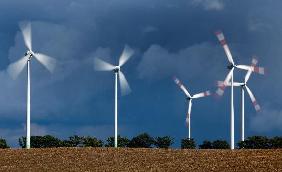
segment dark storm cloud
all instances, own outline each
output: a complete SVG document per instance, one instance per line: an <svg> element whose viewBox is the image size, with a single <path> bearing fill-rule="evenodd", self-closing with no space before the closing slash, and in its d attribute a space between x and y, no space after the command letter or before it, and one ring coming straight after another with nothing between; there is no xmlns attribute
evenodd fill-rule
<svg viewBox="0 0 282 172"><path fill-rule="evenodd" d="M6 69L9 63L13 62L21 57L25 50L22 37L18 26L19 22L32 21L33 41L34 50L50 55L58 60L57 68L53 74L49 74L46 69L36 61L32 61L32 122L34 127L33 134L42 134L51 133L63 137L73 133L98 135L104 137L111 135L113 120L113 79L112 73L94 72L93 67L93 57L99 57L111 63L116 64L119 56L126 43L137 52L133 57L123 68L133 90L132 94L120 99L121 111L120 124L126 128L120 132L125 135L133 135L137 132L146 131L161 135L170 134L178 138L184 137L186 132L184 124L185 105L180 96L179 92L172 81L170 76L177 75L194 91L212 89L215 80L222 80L227 72L225 68L227 61L223 51L214 35L214 31L221 28L224 32L235 59L238 63L249 64L253 53L259 57L259 64L268 68L270 72L266 77L253 76L250 84L259 102L266 109L259 114L255 115L250 103L246 106L253 132L273 134L281 128L280 116L281 106L281 86L280 77L282 61L280 59L282 52L280 47L282 35L281 14L281 1L269 1L193 0L189 1L183 0L173 1L167 0L123 1L83 0L79 1L69 0L28 1L4 0L0 2L0 42L1 68L0 77L1 82L0 111L1 116L11 123L14 119L19 124L1 129L4 137L10 136L11 143L14 138L24 134L25 112L25 91L26 77L23 73L14 82L7 74ZM211 126L216 123L221 127L227 127L226 116L228 112L228 98L218 102L207 100L201 103L193 109L195 123L201 123L195 131L205 129L213 131L215 135L222 136L227 134ZM269 127L262 131L260 128L262 121L269 121ZM195 133L195 137L201 135L198 139L209 138L210 134ZM206 109L211 109L214 118L210 118ZM153 123L159 119L159 128ZM66 131L59 133L55 130L62 130L66 127ZM175 124L183 124L183 126L175 128ZM266 91L271 84L273 90ZM201 118L210 119L202 123ZM267 113L275 114L270 117ZM160 129L166 126L166 130Z"/></svg>

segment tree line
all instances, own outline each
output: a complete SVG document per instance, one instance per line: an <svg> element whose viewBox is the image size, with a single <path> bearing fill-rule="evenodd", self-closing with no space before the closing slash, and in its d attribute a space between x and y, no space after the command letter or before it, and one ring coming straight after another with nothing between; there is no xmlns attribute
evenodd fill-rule
<svg viewBox="0 0 282 172"><path fill-rule="evenodd" d="M100 140L95 137L86 136L81 136L75 135L63 140L50 135L43 136L31 136L31 148L42 148L65 147L114 147L114 137L109 137L104 141ZM170 148L174 144L174 140L171 136L156 137L152 137L147 133L143 133L136 136L131 139L124 137L118 136L118 147L139 148ZM241 141L237 143L237 149L277 149L282 148L282 137L278 137L278 136L270 138L263 136L250 136L245 141ZM194 139L183 138L185 139L181 139L181 149L229 149L230 147L229 143L224 140L213 140L215 141L204 140L201 144L197 145ZM20 137L19 140L19 146L25 149L26 145L26 137ZM9 147L5 139L0 138L0 148L9 148Z"/></svg>

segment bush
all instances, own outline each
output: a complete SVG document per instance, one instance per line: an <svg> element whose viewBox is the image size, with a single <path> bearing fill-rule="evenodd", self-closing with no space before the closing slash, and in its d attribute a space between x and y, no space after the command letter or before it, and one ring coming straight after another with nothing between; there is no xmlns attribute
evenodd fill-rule
<svg viewBox="0 0 282 172"><path fill-rule="evenodd" d="M212 149L213 147L212 146L212 142L211 142L207 140L204 140L206 141L202 141L204 142L200 145L199 146L200 149Z"/></svg>
<svg viewBox="0 0 282 172"><path fill-rule="evenodd" d="M251 149L267 149L271 148L270 140L267 137L263 136L251 136L253 137L249 137L244 141L240 141L238 144L238 146L241 150L242 148Z"/></svg>
<svg viewBox="0 0 282 172"><path fill-rule="evenodd" d="M181 149L195 149L196 148L196 144L194 140L195 139L184 138L186 139L182 139L181 142Z"/></svg>
<svg viewBox="0 0 282 172"><path fill-rule="evenodd" d="M274 137L268 141L270 142L270 147L274 149L282 148L282 137L281 137L275 136L277 137Z"/></svg>
<svg viewBox="0 0 282 172"><path fill-rule="evenodd" d="M172 138L168 136L163 136L165 137L156 137L154 145L158 148L166 148L166 149L170 147L174 142L173 143L173 138Z"/></svg>
<svg viewBox="0 0 282 172"><path fill-rule="evenodd" d="M217 141L213 141L212 144L212 149L229 149L230 147L230 146L227 141L223 140L215 140Z"/></svg>
<svg viewBox="0 0 282 172"><path fill-rule="evenodd" d="M129 139L125 137L121 137L119 134L117 138L118 143L118 147L127 147L130 141ZM110 137L105 141L108 143L104 146L109 147L114 147L114 137Z"/></svg>
<svg viewBox="0 0 282 172"><path fill-rule="evenodd" d="M134 136L130 142L129 141L128 147L135 148L151 148L151 147L154 143L154 139L148 134L146 133L142 133L144 134L141 134L135 137Z"/></svg>
<svg viewBox="0 0 282 172"><path fill-rule="evenodd" d="M45 148L56 147L60 147L61 145L61 141L57 138L53 136L49 135L45 135L47 136L31 136L30 140L31 144L30 146L33 148ZM22 148L26 148L26 137L23 137L19 138L19 144Z"/></svg>
<svg viewBox="0 0 282 172"><path fill-rule="evenodd" d="M7 144L6 140L2 138L0 138L0 148L2 149L9 148L9 146Z"/></svg>
<svg viewBox="0 0 282 172"><path fill-rule="evenodd" d="M84 137L83 140L83 146L86 147L102 147L103 145L103 141L101 140L96 139L98 138L87 136L89 137Z"/></svg>

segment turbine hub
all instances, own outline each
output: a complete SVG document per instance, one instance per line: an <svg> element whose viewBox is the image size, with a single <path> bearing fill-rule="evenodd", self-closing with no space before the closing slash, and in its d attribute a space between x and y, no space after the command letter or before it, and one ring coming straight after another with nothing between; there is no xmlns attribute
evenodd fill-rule
<svg viewBox="0 0 282 172"><path fill-rule="evenodd" d="M231 64L226 67L231 70L231 69L235 67L233 64Z"/></svg>
<svg viewBox="0 0 282 172"><path fill-rule="evenodd" d="M25 54L25 56L29 56L29 59L27 60L30 60L34 54L31 50L28 50Z"/></svg>
<svg viewBox="0 0 282 172"><path fill-rule="evenodd" d="M118 73L120 70L120 66L114 66L116 67L112 70L116 73Z"/></svg>

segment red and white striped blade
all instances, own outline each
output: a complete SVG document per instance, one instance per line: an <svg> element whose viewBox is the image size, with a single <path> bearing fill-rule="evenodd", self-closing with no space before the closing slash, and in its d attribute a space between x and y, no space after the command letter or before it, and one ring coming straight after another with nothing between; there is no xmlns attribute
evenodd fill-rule
<svg viewBox="0 0 282 172"><path fill-rule="evenodd" d="M98 58L94 58L94 69L98 71L110 71L114 69L115 67L115 66L104 61Z"/></svg>
<svg viewBox="0 0 282 172"><path fill-rule="evenodd" d="M253 94L249 88L250 87L246 86L245 87L250 97L256 111L260 111L261 108L260 107L255 98Z"/></svg>
<svg viewBox="0 0 282 172"><path fill-rule="evenodd" d="M263 67L254 67L252 68L253 72L254 72L264 75L265 73L265 68Z"/></svg>
<svg viewBox="0 0 282 172"><path fill-rule="evenodd" d="M174 81L180 88L185 94L187 97L191 98L191 96L189 92L188 91L181 82L178 78L174 77L174 79L173 77Z"/></svg>
<svg viewBox="0 0 282 172"><path fill-rule="evenodd" d="M252 66L244 65L236 65L236 67L240 69L247 70L247 71L251 69L252 71Z"/></svg>
<svg viewBox="0 0 282 172"><path fill-rule="evenodd" d="M227 75L224 81L224 82L226 85L229 81L230 83L231 76L232 78L234 68L232 68Z"/></svg>
<svg viewBox="0 0 282 172"><path fill-rule="evenodd" d="M210 91L207 91L203 92L193 95L192 98L196 98L195 99L203 97L210 96L211 95Z"/></svg>
<svg viewBox="0 0 282 172"><path fill-rule="evenodd" d="M258 61L254 56L252 59L252 66L256 66L258 62Z"/></svg>
<svg viewBox="0 0 282 172"><path fill-rule="evenodd" d="M254 68L257 64L258 63L257 59L253 58L252 60L252 64L251 69L249 69L245 76L244 81L246 83L247 83L252 73Z"/></svg>
<svg viewBox="0 0 282 172"><path fill-rule="evenodd" d="M229 62L234 65L233 57L232 56L229 48L227 44L224 36L222 32L221 31L217 31L219 32L216 32L216 35L222 46L223 47Z"/></svg>

